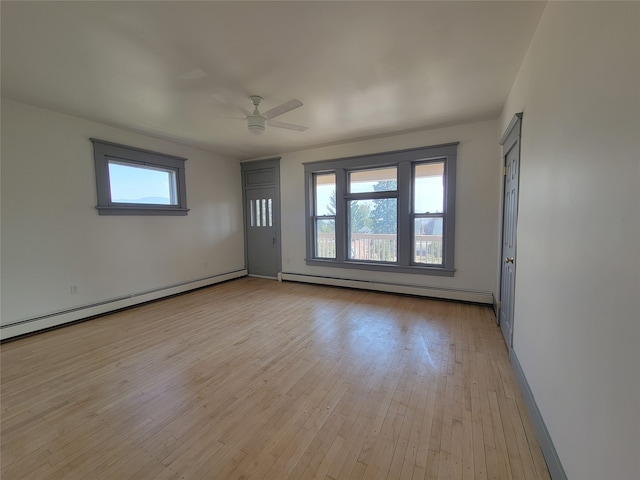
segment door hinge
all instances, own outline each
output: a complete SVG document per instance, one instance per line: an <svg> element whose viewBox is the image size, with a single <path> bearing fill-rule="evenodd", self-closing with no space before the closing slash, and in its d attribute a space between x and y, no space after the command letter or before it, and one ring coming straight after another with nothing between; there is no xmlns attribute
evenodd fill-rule
<svg viewBox="0 0 640 480"><path fill-rule="evenodd" d="M503 168L503 176L506 176L507 174L507 168L506 164Z"/></svg>

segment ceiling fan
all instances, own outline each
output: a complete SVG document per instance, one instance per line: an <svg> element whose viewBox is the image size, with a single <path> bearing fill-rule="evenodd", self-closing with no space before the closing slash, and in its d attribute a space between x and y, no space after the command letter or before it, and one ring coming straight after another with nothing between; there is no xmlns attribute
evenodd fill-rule
<svg viewBox="0 0 640 480"><path fill-rule="evenodd" d="M299 131L305 131L309 127L277 121L272 119L299 107L304 104L299 100L294 99L284 103L269 110L264 113L260 113L259 106L263 98L252 94L249 98L254 107L253 113L245 112L246 116L248 131L253 134L259 135L264 133L266 129L267 121L270 127L275 127Z"/></svg>

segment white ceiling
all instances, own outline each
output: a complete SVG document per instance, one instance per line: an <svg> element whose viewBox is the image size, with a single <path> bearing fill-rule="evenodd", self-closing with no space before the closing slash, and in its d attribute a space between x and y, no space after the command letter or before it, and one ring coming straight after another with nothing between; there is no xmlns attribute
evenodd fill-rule
<svg viewBox="0 0 640 480"><path fill-rule="evenodd" d="M241 159L253 158L372 136L498 117L546 3L542 2L454 2L153 2L1 2L1 76L2 96L100 122L181 142ZM265 135L255 136L247 131L239 105L249 110L251 93L263 96L263 111L297 97L305 105L276 119L310 127L305 133L269 127Z"/></svg>

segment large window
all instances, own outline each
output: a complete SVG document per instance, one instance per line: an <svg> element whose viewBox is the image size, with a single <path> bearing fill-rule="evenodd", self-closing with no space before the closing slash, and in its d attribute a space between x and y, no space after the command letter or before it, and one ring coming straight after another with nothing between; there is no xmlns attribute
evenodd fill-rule
<svg viewBox="0 0 640 480"><path fill-rule="evenodd" d="M452 276L454 272L455 174L457 147L456 143L430 147L305 164L307 195L307 264L315 265Z"/></svg>
<svg viewBox="0 0 640 480"><path fill-rule="evenodd" d="M94 157L97 191L97 208L100 215L186 215L188 211L186 204L186 192L184 163L186 159L92 139L94 147Z"/></svg>

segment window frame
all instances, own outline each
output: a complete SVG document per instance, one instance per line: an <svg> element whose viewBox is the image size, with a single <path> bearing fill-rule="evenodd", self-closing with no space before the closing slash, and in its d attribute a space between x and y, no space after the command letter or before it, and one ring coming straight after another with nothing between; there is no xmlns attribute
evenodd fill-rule
<svg viewBox="0 0 640 480"><path fill-rule="evenodd" d="M185 216L188 212L186 194L185 163L187 159L179 157L100 140L91 138L93 144L96 181L97 201L96 209L100 215L177 216ZM131 203L113 202L111 196L109 165L110 160L134 167L150 167L166 171L172 171L175 175L177 205Z"/></svg>
<svg viewBox="0 0 640 480"><path fill-rule="evenodd" d="M449 276L454 276L455 214L455 196L457 149L459 142L423 147L305 163L306 251L306 264L310 266L331 267L389 272ZM347 201L357 199L361 194L349 194L349 171L397 166L398 191L397 238L398 245L397 262L392 263L361 260L350 260L348 253L348 222ZM415 263L412 244L414 244L414 199L413 190L415 165L423 163L444 161L443 222L443 265ZM336 213L335 217L336 251L336 258L327 258L315 257L315 175L334 173L336 177ZM366 194L368 199L379 194L387 199L389 192L371 192Z"/></svg>
<svg viewBox="0 0 640 480"><path fill-rule="evenodd" d="M395 165L385 165L372 168L367 167L361 168L345 169L347 190L344 194L344 199L346 202L345 213L346 211L346 223L347 227L346 232L346 246L351 245L352 234L350 222L351 216L351 211L349 207L349 201L356 201L395 200L397 206L399 201L398 167ZM358 172L389 169L392 168L396 170L396 190L361 192L351 192L351 175ZM361 263L367 264L372 262L368 260L364 259L351 258L350 248L346 248L346 260L350 262ZM383 261L373 261L377 265L396 265L396 262ZM398 225L396 225L396 246L398 245L397 241L398 235ZM399 223L398 216L395 220ZM338 194L336 192L336 203ZM399 248L396 253L399 254Z"/></svg>
<svg viewBox="0 0 640 480"><path fill-rule="evenodd" d="M318 220L332 220L334 224L334 239L336 234L335 230L337 211L332 215L319 215L314 195L314 199L312 200L313 208L310 219L314 233L312 249L314 258L323 259L335 260L337 257L321 257L317 255L318 251L317 236ZM312 183L312 189L314 194L317 187L317 177L319 176L326 175L326 173L318 172L313 174L311 179ZM335 181L335 174L334 176L334 183ZM336 205L337 203L337 197L336 199Z"/></svg>
<svg viewBox="0 0 640 480"><path fill-rule="evenodd" d="M441 219L444 227L445 210L444 206L446 201L446 191L445 189L443 192L443 205L442 212L425 212L419 213L415 210L416 196L412 194L412 208L410 218L411 230L411 237L414 241L416 236L415 227L416 219L425 219L429 218L436 219ZM420 161L412 163L412 186L416 185L416 171L418 166L428 164L443 164L443 177L446 183L446 161L439 159L433 159L424 162ZM415 261L415 250L412 250L412 264L416 265L437 266L437 265L424 263ZM446 242L443 246L443 253L447 247ZM443 227L443 240L445 231ZM445 260L443 257L443 265L445 264ZM446 189L446 185L442 187Z"/></svg>

